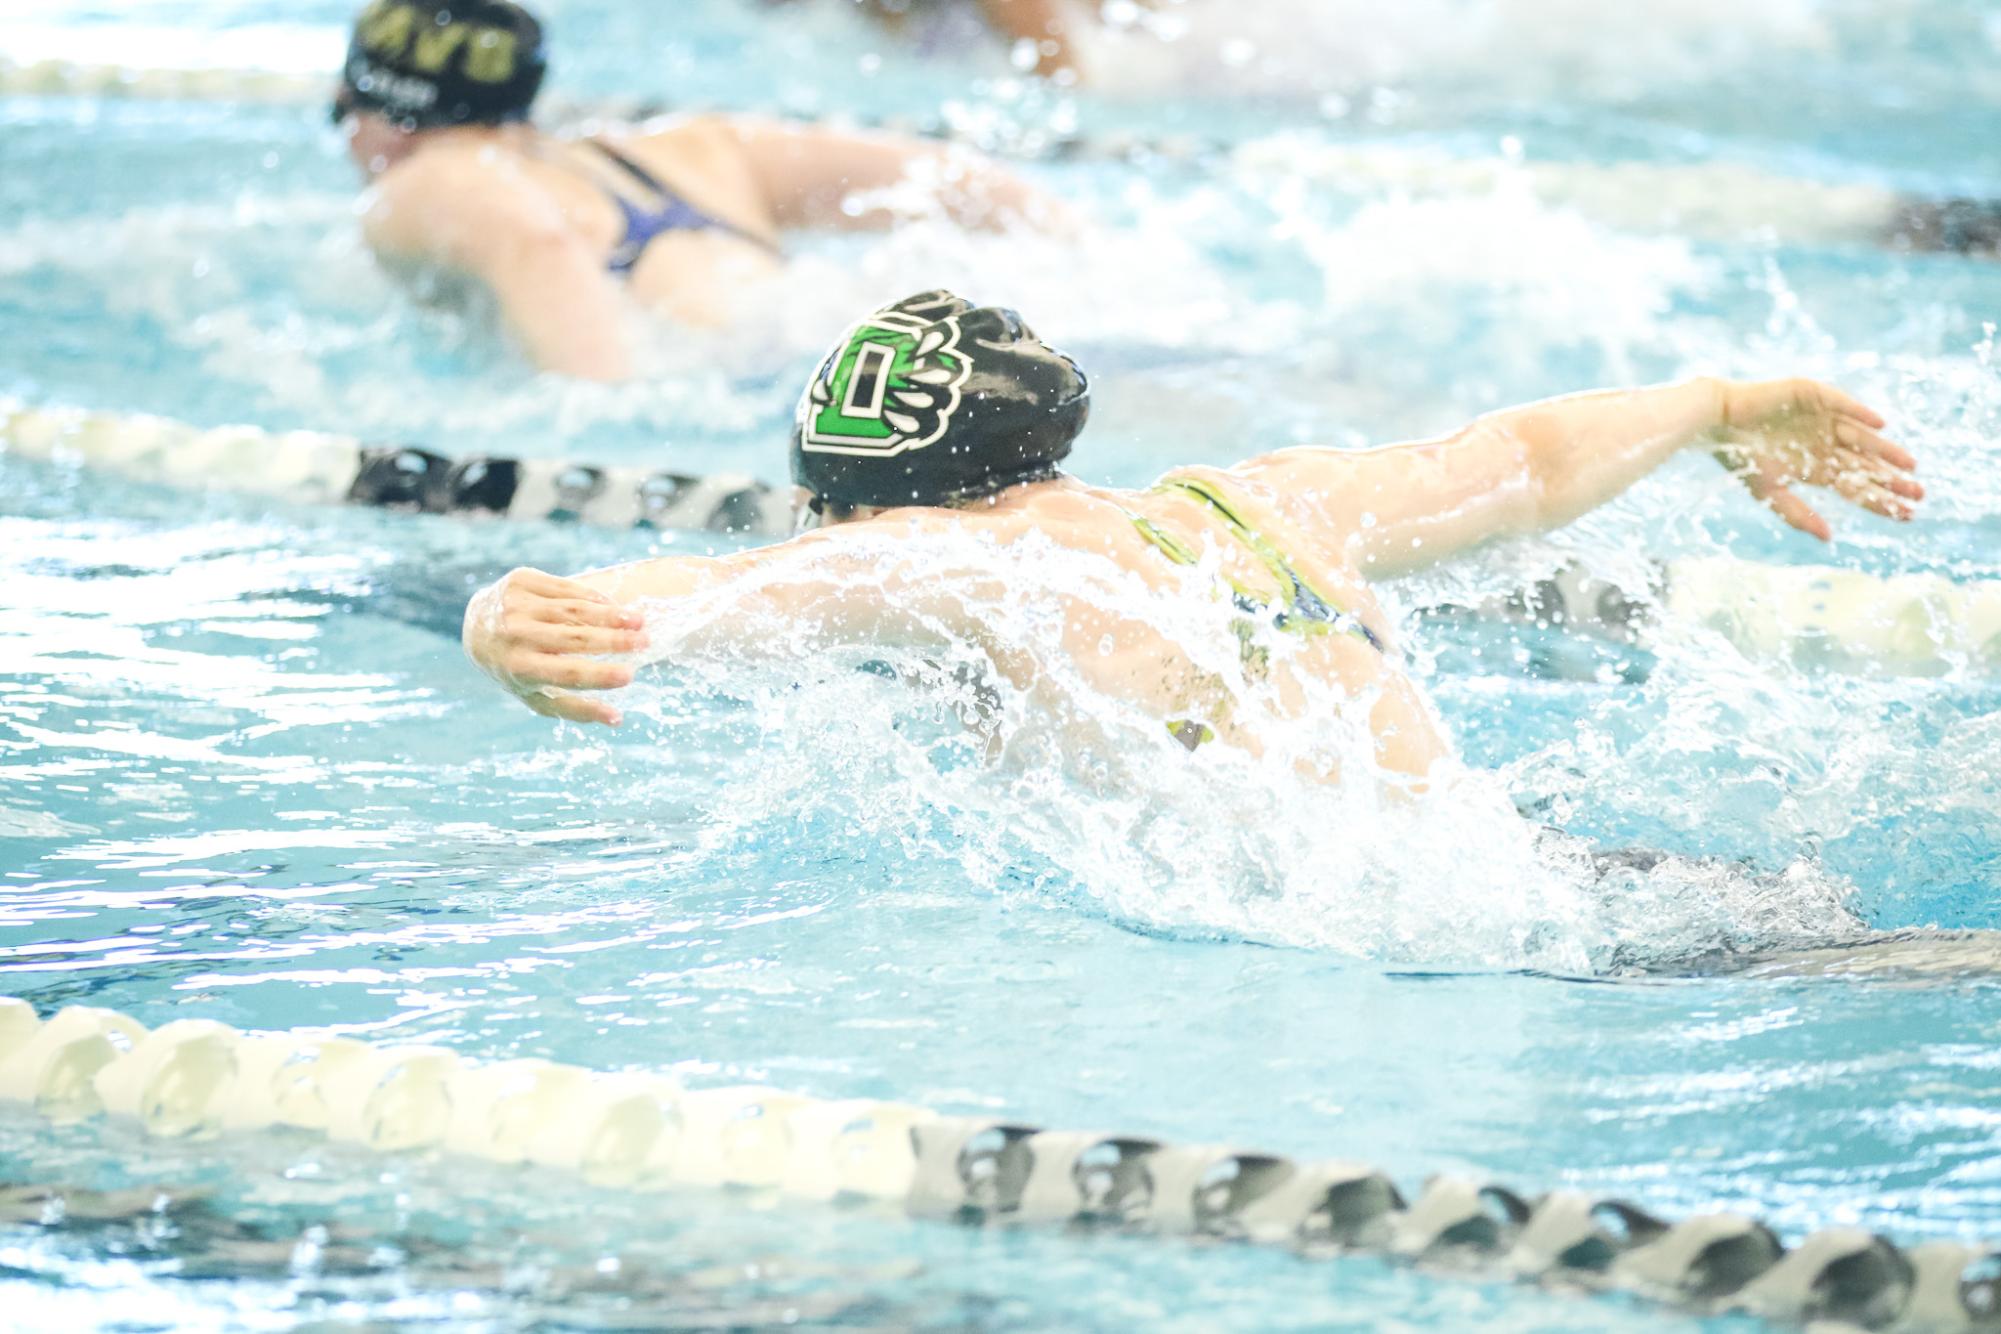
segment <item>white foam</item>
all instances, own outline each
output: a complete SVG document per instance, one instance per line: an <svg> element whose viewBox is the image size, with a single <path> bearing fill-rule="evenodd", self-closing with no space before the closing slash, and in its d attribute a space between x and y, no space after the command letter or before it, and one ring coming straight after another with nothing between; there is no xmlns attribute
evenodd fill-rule
<svg viewBox="0 0 2001 1334"><path fill-rule="evenodd" d="M1372 750L1357 704L1330 687L1302 721L1274 728L1262 759L1215 745L1187 754L1151 715L1096 688L1053 647L1063 629L1047 590L1080 591L1138 621L1181 630L1219 614L1204 573L1192 573L1185 596L1158 598L1072 554L1026 548L1001 554L964 538L942 538L917 553L879 553L869 578L910 559L933 571L1004 566L1013 592L995 602L968 593L964 610L991 625L991 642L1036 645L1043 666L1026 692L1006 685L978 650L939 642L911 650L877 647L834 655L790 626L745 623L735 597L718 595L652 631L677 666L632 691L627 716L684 717L692 696L744 700L756 725L750 756L711 805L710 850L731 847L752 831L808 823L856 849L893 848L914 861L952 865L985 892L1080 894L1114 917L1153 929L1250 937L1419 966L1529 967L1584 973L1663 941L1689 951L1852 932L1840 881L1803 872L1776 881L1743 867L1677 862L1634 877L1607 874L1572 845L1552 845L1516 813L1501 777L1443 770L1424 799L1401 800L1371 778ZM1187 639L1205 670L1239 681L1240 719L1254 719L1269 702L1240 673L1233 636ZM762 644L754 662L726 649L688 648L712 617ZM1531 793L1578 758L1566 751L1501 776ZM922 693L852 669L861 657L889 662L902 676L932 684ZM1339 765L1345 780L1333 787L1300 778L1301 766ZM887 715L893 726L869 725L861 745L843 720ZM1614 753L1600 767L1644 766L1660 757ZM984 695L955 683L963 672L984 678Z"/></svg>

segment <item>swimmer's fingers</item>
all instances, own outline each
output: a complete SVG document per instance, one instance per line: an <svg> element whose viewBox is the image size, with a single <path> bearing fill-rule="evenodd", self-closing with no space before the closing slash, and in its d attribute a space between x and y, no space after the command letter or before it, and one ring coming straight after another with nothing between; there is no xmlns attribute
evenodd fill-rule
<svg viewBox="0 0 2001 1334"><path fill-rule="evenodd" d="M622 715L612 706L603 700L582 696L563 694L532 693L522 696L524 703L533 711L540 715L583 724L598 724L616 728L622 721Z"/></svg>
<svg viewBox="0 0 2001 1334"><path fill-rule="evenodd" d="M1851 455L1844 458L1826 482L1842 497L1859 506L1890 517L1904 519L1911 517L1914 504L1924 496L1924 488L1905 474L1860 460Z"/></svg>
<svg viewBox="0 0 2001 1334"><path fill-rule="evenodd" d="M554 624L636 630L644 626L643 616L606 601L586 601L568 598L539 598L523 608L524 612L538 620Z"/></svg>
<svg viewBox="0 0 2001 1334"><path fill-rule="evenodd" d="M1904 472L1914 472L1917 467L1917 460L1910 452L1882 435L1875 429L1855 421L1836 422L1835 433L1837 441L1846 448L1864 457L1877 460L1891 468Z"/></svg>
<svg viewBox="0 0 2001 1334"><path fill-rule="evenodd" d="M1786 485L1782 474L1776 466L1766 462L1761 462L1740 471L1741 478L1753 496L1762 502L1790 526L1823 541L1831 540L1832 530L1824 518Z"/></svg>
<svg viewBox="0 0 2001 1334"><path fill-rule="evenodd" d="M1848 418L1870 428L1879 429L1886 425L1885 418L1847 393L1831 385L1816 384L1823 402L1836 416Z"/></svg>
<svg viewBox="0 0 2001 1334"><path fill-rule="evenodd" d="M643 631L631 629L610 629L589 625L529 619L526 614L516 613L505 617L502 629L509 647L547 654L617 654L637 652L646 647L649 641Z"/></svg>
<svg viewBox="0 0 2001 1334"><path fill-rule="evenodd" d="M1844 480L1877 486L1912 501L1922 500L1926 494L1924 486L1903 470L1891 467L1880 460L1857 454L1851 451L1843 451L1830 461L1827 475L1831 478L1830 485L1838 485Z"/></svg>
<svg viewBox="0 0 2001 1334"><path fill-rule="evenodd" d="M1865 479L1846 479L1835 488L1843 497L1859 507L1877 514L1900 521L1909 521L1915 514L1912 502L1885 485Z"/></svg>
<svg viewBox="0 0 2001 1334"><path fill-rule="evenodd" d="M553 686L568 689L608 690L622 688L631 684L634 678L633 669L627 665L571 656L522 650L509 654L505 667L511 680L519 687Z"/></svg>
<svg viewBox="0 0 2001 1334"><path fill-rule="evenodd" d="M608 604L610 600L602 594L580 582L560 577L529 567L519 567L506 576L503 582L509 592L544 598L561 598Z"/></svg>
<svg viewBox="0 0 2001 1334"><path fill-rule="evenodd" d="M614 604L610 598L585 584L524 566L510 573L501 583L501 606L505 612L551 623L637 629L643 625L643 617Z"/></svg>

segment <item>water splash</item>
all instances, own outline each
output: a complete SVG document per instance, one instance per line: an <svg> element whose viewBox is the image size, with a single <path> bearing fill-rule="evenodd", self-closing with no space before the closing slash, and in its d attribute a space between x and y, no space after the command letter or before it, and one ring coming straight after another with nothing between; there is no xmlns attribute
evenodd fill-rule
<svg viewBox="0 0 2001 1334"><path fill-rule="evenodd" d="M1268 687L1244 677L1206 571L1163 596L1109 564L1029 541L1001 550L969 537L948 536L869 552L856 579L898 578L901 572L1006 568L1006 593L982 581L951 597L953 617L977 628L941 630L916 647L832 643L747 610L748 589L711 594L651 628L676 665L635 692L627 717L660 730L665 761L678 730L722 707L738 728L744 756L720 787L696 860L782 837L835 875L895 878L902 867L953 865L972 891L1073 903L1145 931L1251 939L1418 967L1529 967L1575 975L1681 955L1846 938L1857 930L1841 879L1797 865L1777 876L1726 860L1605 858L1520 818L1507 788L1534 791L1584 751L1576 747L1498 776L1448 765L1416 800L1379 781L1360 706L1332 686L1315 687L1303 722L1270 727L1263 756L1212 745L1188 754L1147 710L1110 692L1069 656L1060 589L1149 632L1177 635L1201 669L1229 681L1245 716L1273 716ZM1334 786L1301 775L1333 764L1346 776ZM1646 765L1659 757L1638 751L1614 762Z"/></svg>

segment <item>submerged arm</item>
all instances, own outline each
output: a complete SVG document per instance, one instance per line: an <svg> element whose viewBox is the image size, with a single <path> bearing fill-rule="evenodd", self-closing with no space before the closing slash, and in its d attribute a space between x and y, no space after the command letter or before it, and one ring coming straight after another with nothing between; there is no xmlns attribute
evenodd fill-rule
<svg viewBox="0 0 2001 1334"><path fill-rule="evenodd" d="M1872 512L1906 519L1923 489L1908 475L1916 461L1878 433L1883 418L1838 390L1805 379L1740 384L1700 379L1644 389L1577 394L1492 413L1447 437L1363 451L1306 448L1283 451L1239 465L1243 473L1273 486L1299 521L1346 534L1362 570L1372 577L1391 577L1426 567L1487 541L1555 529L1613 499L1689 445L1704 445L1787 523L1824 540L1831 534L1826 521L1790 489L1796 483L1825 486Z"/></svg>
<svg viewBox="0 0 2001 1334"><path fill-rule="evenodd" d="M723 557L667 557L621 565L567 579L520 568L477 594L467 608L462 642L474 663L538 714L616 727L621 714L609 701L568 691L617 689L632 683L633 667L596 656L635 653L649 646L648 620L667 626L672 642L660 657L692 656L725 645L738 652L792 650L803 636L823 644L904 644L963 638L973 632L964 613L967 598L990 595L989 578L949 579L905 561L884 562L881 550L859 551L847 531L833 530ZM727 616L716 616L711 596L727 597Z"/></svg>
<svg viewBox="0 0 2001 1334"><path fill-rule="evenodd" d="M388 183L371 205L363 221L367 239L376 253L443 267L476 277L492 291L510 328L538 367L564 375L611 382L630 374L623 297L613 279L551 202L505 178L506 165L476 160L448 160Z"/></svg>
<svg viewBox="0 0 2001 1334"><path fill-rule="evenodd" d="M822 126L743 117L728 122L779 222L790 227L884 228L899 221L898 211L886 202L858 197L914 186L939 203L953 219L966 226L1000 231L1018 224L1066 229L1071 225L1068 207L971 149L888 134L833 129Z"/></svg>

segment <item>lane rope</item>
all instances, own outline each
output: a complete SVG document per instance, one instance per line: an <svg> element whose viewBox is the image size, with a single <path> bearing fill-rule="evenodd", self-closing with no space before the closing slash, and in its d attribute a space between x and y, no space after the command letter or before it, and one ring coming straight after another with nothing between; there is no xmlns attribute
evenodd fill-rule
<svg viewBox="0 0 2001 1334"><path fill-rule="evenodd" d="M382 1044L306 1031L246 1033L214 1021L184 1018L151 1030L113 1009L69 1006L44 1020L27 1001L0 997L0 1097L62 1124L109 1116L135 1121L153 1136L199 1141L283 1126L385 1153L431 1152L573 1172L601 1188L652 1191L697 1187L848 1206L900 1209L914 1218L982 1225L1094 1226L1286 1248L1309 1258L1370 1253L1431 1269L1591 1293L1617 1292L1704 1314L1742 1313L1779 1321L1907 1331L2001 1331L2001 1249L1936 1241L1907 1249L1857 1227L1830 1227L1786 1247L1771 1227L1748 1216L1718 1212L1670 1222L1626 1202L1561 1190L1533 1197L1486 1179L1438 1175L1411 1194L1365 1163L1293 1159L1224 1145L1174 1145L1146 1136L1051 1131L1003 1118L957 1117L902 1103L821 1099L759 1086L688 1089L662 1073L595 1071L533 1058L475 1064L439 1046Z"/></svg>
<svg viewBox="0 0 2001 1334"><path fill-rule="evenodd" d="M566 519L598 526L717 531L778 537L791 529L791 497L746 475L730 472L701 476L636 468L604 467L579 462L472 455L453 458L414 447L370 444L350 436L308 431L274 432L244 425L205 429L149 415L12 407L0 402L0 450L19 458L83 465L140 481L250 493L320 504L346 503L388 509L529 521Z"/></svg>
<svg viewBox="0 0 2001 1334"><path fill-rule="evenodd" d="M87 63L62 60L15 61L0 56L0 96L94 97L148 100L216 101L284 105L303 105L331 99L332 79L326 76L249 69L152 67Z"/></svg>
<svg viewBox="0 0 2001 1334"><path fill-rule="evenodd" d="M1652 631L1704 629L1721 635L1747 656L1839 670L1930 676L1954 672L2001 673L2001 580L1959 580L1933 573L1882 575L1823 565L1780 565L1723 556L1675 559L1657 567L1651 586L1634 592L1597 576L1575 563L1519 592L1464 606L1432 608L1434 614L1454 611L1551 627L1570 627L1624 642L1639 643Z"/></svg>

